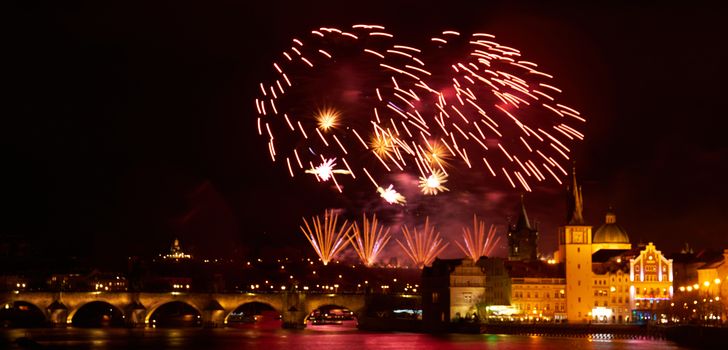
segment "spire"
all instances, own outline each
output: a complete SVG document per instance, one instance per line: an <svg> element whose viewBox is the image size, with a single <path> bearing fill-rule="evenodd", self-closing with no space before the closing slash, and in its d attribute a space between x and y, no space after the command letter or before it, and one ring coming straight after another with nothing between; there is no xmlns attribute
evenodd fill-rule
<svg viewBox="0 0 728 350"><path fill-rule="evenodd" d="M568 224L573 225L584 225L583 214L582 215L583 209L582 191L581 186L578 186L577 181L575 169L575 164L572 169L572 175L573 173L571 189L567 187L567 190L571 193L568 193L568 213L567 220Z"/></svg>
<svg viewBox="0 0 728 350"><path fill-rule="evenodd" d="M524 196L525 195L521 194L520 199L520 205L517 222L515 227L516 231L521 229L524 228L531 230L530 222L529 221L524 202Z"/></svg>

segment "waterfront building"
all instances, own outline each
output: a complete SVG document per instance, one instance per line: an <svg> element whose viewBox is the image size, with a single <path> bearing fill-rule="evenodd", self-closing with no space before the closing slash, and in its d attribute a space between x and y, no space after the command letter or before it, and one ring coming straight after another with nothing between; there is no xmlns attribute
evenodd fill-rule
<svg viewBox="0 0 728 350"><path fill-rule="evenodd" d="M645 320L657 320L661 310L669 303L673 296L673 281L672 260L667 258L650 242L634 257L630 259L630 306L633 311L633 315L636 321Z"/></svg>
<svg viewBox="0 0 728 350"><path fill-rule="evenodd" d="M566 282L563 264L549 264L543 261L535 261L533 262L510 262L507 267L511 282L512 298L512 319L523 321L562 321L566 319Z"/></svg>
<svg viewBox="0 0 728 350"><path fill-rule="evenodd" d="M503 308L509 307L511 303L510 279L506 270L503 259L482 257L477 261L468 258L460 259L436 259L432 265L424 268L422 275L423 320L429 328L436 328L452 322L475 321L489 316L498 315Z"/></svg>
<svg viewBox="0 0 728 350"><path fill-rule="evenodd" d="M556 255L559 261L565 263L566 279L567 318L572 322L605 322L610 323L633 322L651 320L656 321L659 316L657 310L673 297L673 277L672 260L668 259L651 243L633 250L627 232L617 224L616 215L610 207L603 223L592 236L592 226L584 224L582 191L574 172L568 198L568 223L559 229L559 250Z"/></svg>

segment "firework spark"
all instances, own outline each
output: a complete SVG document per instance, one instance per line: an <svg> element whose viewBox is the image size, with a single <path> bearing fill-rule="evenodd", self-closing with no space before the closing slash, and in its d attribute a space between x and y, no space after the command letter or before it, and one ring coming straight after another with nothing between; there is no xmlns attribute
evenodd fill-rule
<svg viewBox="0 0 728 350"><path fill-rule="evenodd" d="M393 185L389 185L387 189L380 187L377 188L377 191L384 200L390 204L394 204L405 205L406 201L405 197L393 189Z"/></svg>
<svg viewBox="0 0 728 350"><path fill-rule="evenodd" d="M349 236L349 240L352 246L355 250L363 263L367 266L372 266L383 249L389 241L391 237L389 232L389 228L384 229L384 225L379 225L375 214L373 215L371 221L363 214L363 229L360 229L356 222L353 225L353 234Z"/></svg>
<svg viewBox="0 0 728 350"><path fill-rule="evenodd" d="M443 172L437 169L435 169L432 174L427 177L420 177L420 181L419 186L423 194L428 195L435 195L441 192L450 190L442 184L447 182L447 175Z"/></svg>
<svg viewBox="0 0 728 350"><path fill-rule="evenodd" d="M458 247L463 253L474 261L476 261L483 256L490 256L493 250L497 245L501 237L495 237L496 231L495 227L491 225L486 235L485 229L485 223L474 215L473 218L473 226L472 230L466 227L463 228L463 236L464 245L461 245L458 241L455 242Z"/></svg>
<svg viewBox="0 0 728 350"><path fill-rule="evenodd" d="M306 173L313 174L315 175L323 181L327 181L332 178L333 178L333 174L352 174L348 170L342 169L334 169L335 165L336 167L335 159L325 159L319 166L306 170Z"/></svg>
<svg viewBox="0 0 728 350"><path fill-rule="evenodd" d="M336 257L346 246L350 242L347 238L352 226L345 220L341 226L337 226L338 216L333 210L328 210L324 212L323 223L320 216L311 218L311 226L305 218L303 218L305 227L300 225L301 232L305 235L324 265L326 265Z"/></svg>
<svg viewBox="0 0 728 350"><path fill-rule="evenodd" d="M405 253L419 269L431 264L434 259L450 244L443 241L439 234L435 232L435 228L429 225L429 216L425 222L424 228L420 231L415 228L411 231L405 226L401 227L404 238L404 243L398 239L396 240Z"/></svg>

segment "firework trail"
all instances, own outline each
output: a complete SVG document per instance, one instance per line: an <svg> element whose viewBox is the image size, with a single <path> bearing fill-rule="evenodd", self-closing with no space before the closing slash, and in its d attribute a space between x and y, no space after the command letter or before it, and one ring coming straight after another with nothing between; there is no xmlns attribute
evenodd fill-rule
<svg viewBox="0 0 728 350"><path fill-rule="evenodd" d="M431 264L437 256L447 247L449 243L445 243L438 233L435 232L435 228L430 226L428 217L425 222L424 228L420 231L415 228L411 231L405 226L401 227L404 238L404 243L397 238L397 242L405 253L419 269Z"/></svg>
<svg viewBox="0 0 728 350"><path fill-rule="evenodd" d="M305 218L303 218L304 226L300 226L301 231L305 236L312 246L325 266L339 254L346 246L349 242L348 238L348 233L353 227L345 220L341 226L337 226L338 216L333 210L328 210L324 212L323 223L320 216L311 218L311 226Z"/></svg>
<svg viewBox="0 0 728 350"><path fill-rule="evenodd" d="M478 220L476 215L473 215L473 225L472 229L465 227L463 229L463 239L464 245L461 245L460 242L455 242L458 247L466 256L475 261L484 256L491 256L492 251L497 245L501 237L495 237L496 231L495 227L491 225L486 235L485 224L482 220Z"/></svg>
<svg viewBox="0 0 728 350"><path fill-rule="evenodd" d="M384 226L379 224L375 215L373 215L371 221L363 214L363 227L361 230L355 221L353 225L353 234L348 237L351 244L363 263L367 266L372 266L383 249L387 244L391 237L389 232L389 228L384 229Z"/></svg>

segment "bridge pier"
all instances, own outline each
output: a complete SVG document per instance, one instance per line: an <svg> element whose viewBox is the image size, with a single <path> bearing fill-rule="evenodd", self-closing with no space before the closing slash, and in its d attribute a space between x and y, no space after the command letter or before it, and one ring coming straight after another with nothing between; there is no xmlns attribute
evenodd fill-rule
<svg viewBox="0 0 728 350"><path fill-rule="evenodd" d="M223 327L226 315L225 310L216 299L212 299L208 304L202 311L202 315L203 327L212 328Z"/></svg>
<svg viewBox="0 0 728 350"><path fill-rule="evenodd" d="M47 309L48 319L52 327L66 327L68 324L68 319L69 311L67 306L63 304L60 300L54 297L55 300L49 305ZM60 296L57 297L60 298Z"/></svg>
<svg viewBox="0 0 728 350"><path fill-rule="evenodd" d="M308 313L305 303L305 294L297 292L283 293L283 308L281 312L283 328L301 329L306 327L305 319Z"/></svg>

